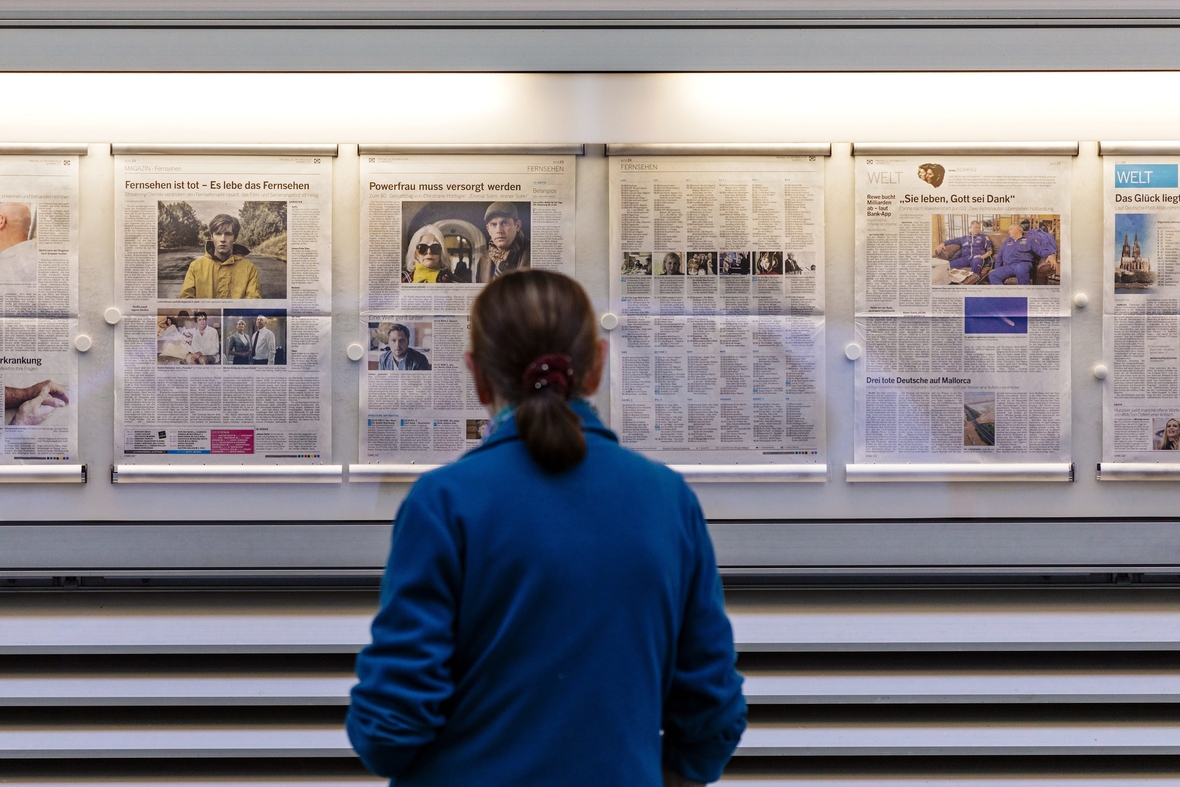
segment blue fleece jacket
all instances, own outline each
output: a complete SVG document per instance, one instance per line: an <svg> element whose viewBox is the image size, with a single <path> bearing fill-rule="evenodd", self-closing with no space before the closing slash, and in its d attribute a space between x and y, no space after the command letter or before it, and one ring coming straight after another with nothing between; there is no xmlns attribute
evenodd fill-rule
<svg viewBox="0 0 1180 787"><path fill-rule="evenodd" d="M530 458L509 417L479 447L417 481L399 510L371 644L360 653L346 730L365 766L400 787L527 785L660 787L662 763L695 782L716 781L744 731L746 711L713 551L697 498L677 474L622 447L588 405L576 404L589 449L585 461L563 474L547 475Z"/></svg>

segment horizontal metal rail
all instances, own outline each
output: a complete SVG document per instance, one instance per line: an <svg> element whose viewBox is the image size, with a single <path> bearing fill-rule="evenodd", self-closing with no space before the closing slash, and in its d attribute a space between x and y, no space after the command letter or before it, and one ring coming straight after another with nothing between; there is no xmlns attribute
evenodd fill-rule
<svg viewBox="0 0 1180 787"><path fill-rule="evenodd" d="M827 157L831 155L831 143L629 143L608 143L605 148L605 155L610 156L807 156Z"/></svg>
<svg viewBox="0 0 1180 787"><path fill-rule="evenodd" d="M852 156L908 156L935 155L950 156L954 155L999 156L1079 156L1079 142L1055 142L858 142L852 144Z"/></svg>
<svg viewBox="0 0 1180 787"><path fill-rule="evenodd" d="M111 148L112 155L215 155L238 156L261 156L338 157L339 144L259 144L245 143L215 144L200 143L190 144L162 143L112 143Z"/></svg>
<svg viewBox="0 0 1180 787"><path fill-rule="evenodd" d="M416 155L572 155L579 156L585 154L585 145L580 143L567 144L436 144L358 143L358 155L389 155L393 156Z"/></svg>
<svg viewBox="0 0 1180 787"><path fill-rule="evenodd" d="M0 155L11 155L34 156L48 155L53 156L86 156L88 152L88 144L84 143L0 143Z"/></svg>
<svg viewBox="0 0 1180 787"><path fill-rule="evenodd" d="M87 464L46 464L44 465L6 465L0 466L0 484L11 483L15 484L50 483L83 484L87 483Z"/></svg>
<svg viewBox="0 0 1180 787"><path fill-rule="evenodd" d="M343 467L338 465L150 465L121 464L112 466L111 482L121 484L203 483L220 484L290 483L297 484L317 483L322 484L340 484L343 479Z"/></svg>

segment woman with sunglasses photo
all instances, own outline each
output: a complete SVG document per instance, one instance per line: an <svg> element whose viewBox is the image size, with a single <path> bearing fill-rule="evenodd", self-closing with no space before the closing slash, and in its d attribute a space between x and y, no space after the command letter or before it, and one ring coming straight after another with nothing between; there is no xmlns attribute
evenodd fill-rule
<svg viewBox="0 0 1180 787"><path fill-rule="evenodd" d="M417 230L413 235L408 246L405 259L407 264L402 276L403 283L452 283L471 280L458 278L451 269L451 259L446 247L444 233L435 224L427 224Z"/></svg>

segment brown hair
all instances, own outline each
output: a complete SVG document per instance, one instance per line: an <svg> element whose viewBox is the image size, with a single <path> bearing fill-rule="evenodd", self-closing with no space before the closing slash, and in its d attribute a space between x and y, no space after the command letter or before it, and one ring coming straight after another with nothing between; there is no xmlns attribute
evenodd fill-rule
<svg viewBox="0 0 1180 787"><path fill-rule="evenodd" d="M517 406L514 420L531 457L546 471L557 473L579 464L586 455L586 444L578 418L556 386L526 389L522 381L525 371L540 355L555 354L569 356L574 374L568 396L580 396L584 391L584 377L597 360L596 328L591 303L581 286L566 276L543 270L521 269L500 276L489 283L475 300L471 314L471 354L499 398Z"/></svg>
<svg viewBox="0 0 1180 787"><path fill-rule="evenodd" d="M240 221L236 218L227 214L217 214L209 223L209 233L210 237L220 230L228 229L232 230L235 239L239 236L241 227Z"/></svg>

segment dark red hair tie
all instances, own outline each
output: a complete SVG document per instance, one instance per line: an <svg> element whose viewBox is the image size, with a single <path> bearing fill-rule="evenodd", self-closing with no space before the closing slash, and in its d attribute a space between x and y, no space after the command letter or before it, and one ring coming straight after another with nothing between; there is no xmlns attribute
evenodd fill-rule
<svg viewBox="0 0 1180 787"><path fill-rule="evenodd" d="M573 383L574 373L570 356L562 354L546 354L538 357L523 371L522 382L526 395L550 388L562 399L568 399Z"/></svg>

